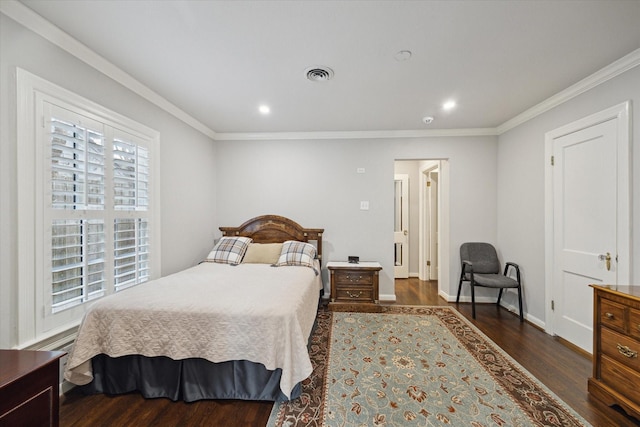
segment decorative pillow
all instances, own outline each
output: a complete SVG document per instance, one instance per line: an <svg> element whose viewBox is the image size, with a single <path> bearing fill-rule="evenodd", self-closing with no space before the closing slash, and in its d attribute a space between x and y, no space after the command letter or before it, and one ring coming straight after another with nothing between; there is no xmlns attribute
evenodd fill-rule
<svg viewBox="0 0 640 427"><path fill-rule="evenodd" d="M243 237L222 237L209 254L206 259L207 262L225 263L235 265L239 264L242 260L252 240L251 238Z"/></svg>
<svg viewBox="0 0 640 427"><path fill-rule="evenodd" d="M278 262L281 252L283 244L281 243L267 243L263 244L257 243L251 243L248 248L244 257L241 263L250 263L273 264Z"/></svg>
<svg viewBox="0 0 640 427"><path fill-rule="evenodd" d="M308 243L296 241L287 241L283 243L281 254L275 266L306 266L315 269L314 261L318 252L315 247Z"/></svg>

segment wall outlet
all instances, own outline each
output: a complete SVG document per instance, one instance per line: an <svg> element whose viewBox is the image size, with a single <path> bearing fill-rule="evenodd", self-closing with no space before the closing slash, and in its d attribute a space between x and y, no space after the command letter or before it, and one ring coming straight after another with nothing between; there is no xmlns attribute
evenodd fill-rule
<svg viewBox="0 0 640 427"><path fill-rule="evenodd" d="M369 210L369 201L361 201L360 204L360 210Z"/></svg>

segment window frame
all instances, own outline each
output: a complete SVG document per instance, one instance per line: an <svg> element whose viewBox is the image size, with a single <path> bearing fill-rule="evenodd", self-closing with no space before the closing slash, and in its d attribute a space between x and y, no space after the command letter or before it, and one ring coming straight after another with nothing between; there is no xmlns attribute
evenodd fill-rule
<svg viewBox="0 0 640 427"><path fill-rule="evenodd" d="M51 244L45 240L51 238L50 221L45 203L51 198L51 185L47 175L51 167L46 162L46 150L51 149L42 139L46 132L45 105L49 103L104 124L106 129L105 144L110 143L107 138L124 133L134 136L148 148L151 159L149 174L149 189L150 205L143 215L150 227L148 236L151 249L149 253L150 271L150 280L160 277L161 270L160 195L160 136L159 132L24 70L16 67L17 99L17 165L18 269L18 348L32 347L38 343L73 330L80 322L88 306L87 302L51 314L51 292L46 287L51 274L49 262L51 258ZM112 221L116 218L139 218L141 212L136 210L112 210L105 216L105 221ZM114 293L113 272L109 272L107 278L106 295ZM113 247L106 245L107 258L113 258ZM114 161L107 157L106 162ZM82 217L91 219L91 215Z"/></svg>

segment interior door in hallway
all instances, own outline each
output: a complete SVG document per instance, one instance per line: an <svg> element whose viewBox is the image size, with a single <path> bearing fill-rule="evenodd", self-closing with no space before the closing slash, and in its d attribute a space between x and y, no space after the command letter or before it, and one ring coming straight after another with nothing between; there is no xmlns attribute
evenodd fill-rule
<svg viewBox="0 0 640 427"><path fill-rule="evenodd" d="M619 122L614 118L583 127L570 133L553 138L553 168L553 249L554 257L552 302L554 333L588 352L592 352L593 294L589 284L616 284L618 280L618 261L621 250L618 238L622 225L619 210L629 205L619 184Z"/></svg>
<svg viewBox="0 0 640 427"><path fill-rule="evenodd" d="M409 228L409 198L408 194L409 186L409 176L406 174L395 174L394 181L394 272L395 278L409 278L409 242L408 238Z"/></svg>

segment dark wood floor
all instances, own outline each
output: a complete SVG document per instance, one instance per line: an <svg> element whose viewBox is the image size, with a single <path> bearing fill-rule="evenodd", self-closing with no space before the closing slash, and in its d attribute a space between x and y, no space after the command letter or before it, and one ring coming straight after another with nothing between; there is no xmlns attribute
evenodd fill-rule
<svg viewBox="0 0 640 427"><path fill-rule="evenodd" d="M497 344L589 422L598 427L620 426L640 426L640 422L629 417L616 407L610 408L589 397L587 390L587 380L591 373L591 360L583 355L572 350L554 338L528 323L520 323L516 316L491 304L477 305L477 320L471 320L471 308L469 304L460 304L457 309ZM201 401L192 403L174 402L164 399L145 399L136 394L111 397L102 395L84 396L72 391L62 398L60 414L61 427L77 426L265 426L273 404L266 402L218 401ZM437 295L437 283L420 281L416 279L396 280L396 304L407 305L451 305Z"/></svg>

